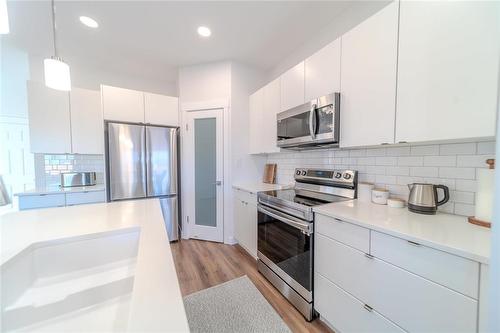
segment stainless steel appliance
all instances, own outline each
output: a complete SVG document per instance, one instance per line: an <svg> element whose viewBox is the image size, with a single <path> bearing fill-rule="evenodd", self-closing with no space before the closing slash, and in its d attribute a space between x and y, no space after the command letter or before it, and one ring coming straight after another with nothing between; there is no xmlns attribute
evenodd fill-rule
<svg viewBox="0 0 500 333"><path fill-rule="evenodd" d="M449 192L449 188L444 185L440 185L417 183L407 184L410 190L408 202L408 209L413 212L417 213L426 214L436 214L437 207L446 203L450 199ZM439 189L443 190L444 196L442 200L438 200L438 195L437 190Z"/></svg>
<svg viewBox="0 0 500 333"><path fill-rule="evenodd" d="M258 194L258 269L309 321L313 319L313 268L314 218L313 207L328 203L349 200L356 198L357 192L357 171L347 170L295 169L295 187L291 189L262 192Z"/></svg>
<svg viewBox="0 0 500 333"><path fill-rule="evenodd" d="M65 187L86 186L91 186L96 185L96 172L76 172L72 173L61 173L60 178L61 176L61 187Z"/></svg>
<svg viewBox="0 0 500 333"><path fill-rule="evenodd" d="M170 241L179 240L179 221L178 214L179 208L178 195L178 128L149 125L110 122L105 124L107 196L108 201L148 198L160 198L165 224Z"/></svg>
<svg viewBox="0 0 500 333"><path fill-rule="evenodd" d="M340 101L340 93L333 93L313 100L309 102L277 114L277 147L299 150L317 148L334 147L338 147L339 137Z"/></svg>

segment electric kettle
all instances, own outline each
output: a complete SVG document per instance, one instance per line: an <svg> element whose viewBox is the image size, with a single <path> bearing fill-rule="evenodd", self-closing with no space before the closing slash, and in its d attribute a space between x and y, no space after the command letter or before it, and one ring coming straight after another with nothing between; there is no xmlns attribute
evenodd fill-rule
<svg viewBox="0 0 500 333"><path fill-rule="evenodd" d="M421 183L414 183L412 184L408 184L410 191L408 202L408 207L409 211L422 214L436 214L437 207L446 203L449 199L449 187L442 185L427 184ZM443 200L438 200L438 189L443 190L444 196Z"/></svg>

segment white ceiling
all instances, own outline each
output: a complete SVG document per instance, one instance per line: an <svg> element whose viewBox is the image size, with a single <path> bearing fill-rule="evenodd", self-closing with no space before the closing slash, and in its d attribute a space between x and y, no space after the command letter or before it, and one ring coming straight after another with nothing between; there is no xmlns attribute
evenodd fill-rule
<svg viewBox="0 0 500 333"><path fill-rule="evenodd" d="M66 1L56 0L59 54L72 66L81 66L155 79L161 77L163 81L176 81L177 67L200 63L223 60L239 61L269 71L289 54L330 23L353 3L352 1L242 1L223 2L199 1L156 2L136 1ZM2 37L31 54L47 56L52 54L52 36L50 22L50 1L8 1L8 7L12 33ZM81 15L89 16L97 20L100 26L94 30L83 26L77 18ZM195 31L200 24L211 28L212 36L207 39L200 38Z"/></svg>

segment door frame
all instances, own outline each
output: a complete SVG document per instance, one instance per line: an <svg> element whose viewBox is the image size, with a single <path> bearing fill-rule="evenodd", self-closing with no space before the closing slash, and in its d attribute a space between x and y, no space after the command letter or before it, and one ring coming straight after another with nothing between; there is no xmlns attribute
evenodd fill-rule
<svg viewBox="0 0 500 333"><path fill-rule="evenodd" d="M186 170L189 162L189 153L186 141L188 133L187 129L188 119L187 114L191 112L210 110L221 110L222 116L223 163L222 206L221 212L222 214L223 242L234 245L235 241L230 232L226 227L226 221L229 221L231 213L230 207L231 179L230 169L231 171L230 144L230 103L229 99L214 100L198 102L188 102L180 103L180 114L181 124L180 128L181 134L181 171ZM194 201L193 195L189 193L190 184L186 182L186 176L181 173L181 177L185 181L181 181L181 209L182 223L181 234L182 238L187 239L191 238L191 229L192 221L187 221L192 211L190 203Z"/></svg>

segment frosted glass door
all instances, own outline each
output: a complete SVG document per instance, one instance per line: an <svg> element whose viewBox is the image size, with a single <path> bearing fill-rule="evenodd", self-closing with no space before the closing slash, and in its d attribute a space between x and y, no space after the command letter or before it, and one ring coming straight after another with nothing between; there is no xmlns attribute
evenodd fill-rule
<svg viewBox="0 0 500 333"><path fill-rule="evenodd" d="M188 177L183 177L183 181L186 185L187 190L185 195L187 208L188 234L191 238L222 242L223 240L223 133L222 123L223 110L204 110L188 112L186 139L187 163Z"/></svg>
<svg viewBox="0 0 500 333"><path fill-rule="evenodd" d="M216 226L216 212L217 205L216 180L216 155L217 151L216 146L216 118L207 118L203 119L194 119L194 143L195 165L195 223L199 225L214 227Z"/></svg>

